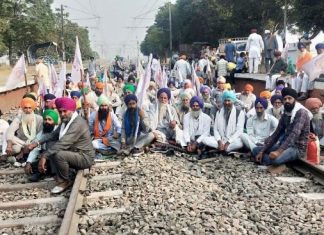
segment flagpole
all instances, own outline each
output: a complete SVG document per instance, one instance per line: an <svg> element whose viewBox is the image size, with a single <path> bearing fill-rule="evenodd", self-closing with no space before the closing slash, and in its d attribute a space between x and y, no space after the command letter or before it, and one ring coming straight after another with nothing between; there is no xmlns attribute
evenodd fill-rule
<svg viewBox="0 0 324 235"><path fill-rule="evenodd" d="M29 93L28 83L27 80L27 75L25 70L24 75L25 83L26 89L26 93Z"/></svg>

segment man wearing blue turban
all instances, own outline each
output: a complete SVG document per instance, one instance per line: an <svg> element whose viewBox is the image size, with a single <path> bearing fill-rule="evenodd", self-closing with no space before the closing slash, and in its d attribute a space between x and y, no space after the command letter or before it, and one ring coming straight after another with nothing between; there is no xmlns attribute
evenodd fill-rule
<svg viewBox="0 0 324 235"><path fill-rule="evenodd" d="M244 125L245 119L245 113L233 105L237 101L235 93L228 91L224 91L222 98L223 102L223 106L216 114L214 126L214 136L204 138L202 141L203 144L208 146L214 148L218 149L219 151L228 153L239 149L243 147L243 143L239 137L243 132Z"/></svg>
<svg viewBox="0 0 324 235"><path fill-rule="evenodd" d="M248 119L246 127L248 133L242 133L240 137L244 145L251 151L257 146L263 145L266 138L268 138L275 130L278 124L278 119L273 116L267 113L266 110L268 106L268 101L263 98L257 98L255 102L255 106L256 114Z"/></svg>

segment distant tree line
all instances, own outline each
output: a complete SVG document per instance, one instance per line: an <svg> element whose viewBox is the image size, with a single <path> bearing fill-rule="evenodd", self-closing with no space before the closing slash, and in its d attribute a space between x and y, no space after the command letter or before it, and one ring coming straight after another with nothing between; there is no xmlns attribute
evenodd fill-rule
<svg viewBox="0 0 324 235"><path fill-rule="evenodd" d="M29 46L40 43L49 42L54 42L58 43L58 51L60 56L62 52L61 29L61 15L59 10L54 12L51 8L52 0L0 0L0 56L8 54L11 62L21 53L26 53ZM68 14L64 13L64 36L66 55L66 60L72 60L74 55L75 43L75 36L78 36L83 57L88 58L94 54L90 46L90 42L88 32L86 28L80 26L76 23L71 22L68 18Z"/></svg>
<svg viewBox="0 0 324 235"><path fill-rule="evenodd" d="M177 2L171 6L172 18L172 36L173 50L177 51L179 44L190 44L194 42L208 42L216 46L219 38L238 37L248 36L251 27L257 27L261 32L265 29L269 29L272 31L283 30L285 0L181 0L177 0ZM287 15L289 27L297 26L301 32L308 32L314 35L319 31L324 29L324 0L286 0L288 8ZM169 2L160 8L155 18L155 23L149 27L145 38L141 45L141 52L146 55L153 52L162 56L167 55L169 48Z"/></svg>

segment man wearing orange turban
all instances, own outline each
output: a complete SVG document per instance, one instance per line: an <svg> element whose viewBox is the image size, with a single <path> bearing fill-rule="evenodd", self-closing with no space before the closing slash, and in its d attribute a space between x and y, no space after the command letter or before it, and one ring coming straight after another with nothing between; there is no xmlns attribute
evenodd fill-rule
<svg viewBox="0 0 324 235"><path fill-rule="evenodd" d="M239 97L239 100L241 104L244 108L246 112L247 112L253 108L256 97L253 93L254 87L250 84L246 84L244 88L244 89Z"/></svg>
<svg viewBox="0 0 324 235"><path fill-rule="evenodd" d="M103 92L104 90L104 83L100 82L98 82L97 81L96 86L95 92L98 98Z"/></svg>
<svg viewBox="0 0 324 235"><path fill-rule="evenodd" d="M37 105L35 101L31 98L26 97L22 99L20 106L21 106L22 111L12 122L9 127L7 131L7 140L6 138L7 143L6 152L8 156L17 156L17 160L23 156L22 149L25 145L30 143L33 139L34 140L37 134L42 131L43 123L42 117L34 113ZM12 158L13 162L16 160Z"/></svg>

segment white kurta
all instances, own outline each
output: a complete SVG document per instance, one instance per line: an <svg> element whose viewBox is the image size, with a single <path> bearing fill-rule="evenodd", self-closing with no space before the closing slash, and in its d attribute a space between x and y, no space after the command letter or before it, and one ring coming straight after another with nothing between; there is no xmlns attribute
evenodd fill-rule
<svg viewBox="0 0 324 235"><path fill-rule="evenodd" d="M249 58L261 58L261 53L264 48L264 44L261 35L260 35L256 33L253 33L249 35L246 47L246 51L249 52Z"/></svg>

